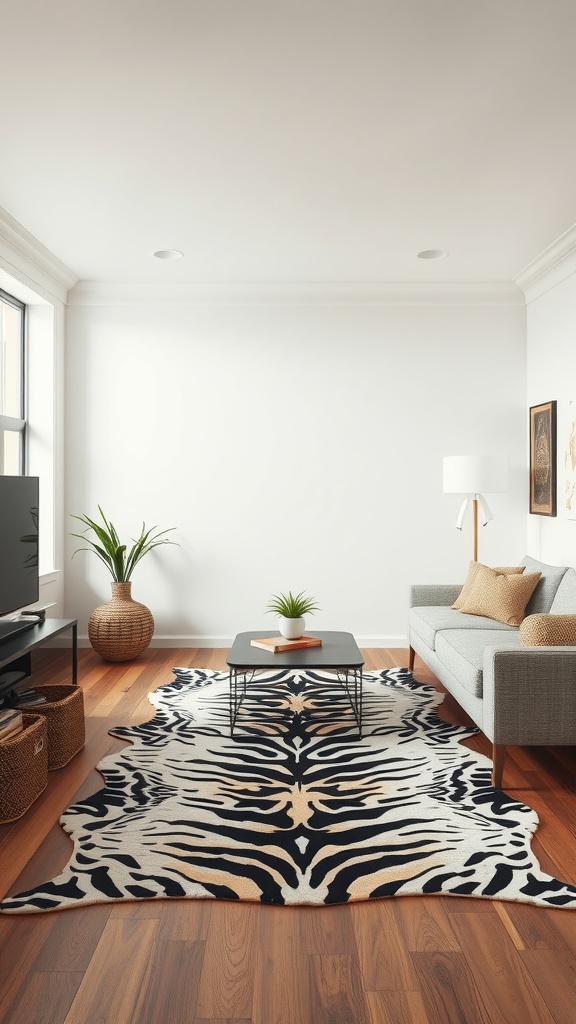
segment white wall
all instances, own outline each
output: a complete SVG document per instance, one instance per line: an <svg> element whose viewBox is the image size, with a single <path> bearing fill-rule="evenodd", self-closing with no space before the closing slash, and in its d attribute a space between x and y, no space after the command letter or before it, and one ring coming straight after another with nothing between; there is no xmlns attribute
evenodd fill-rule
<svg viewBox="0 0 576 1024"><path fill-rule="evenodd" d="M528 540L531 552L550 564L567 564L576 567L576 520L567 519L565 505L565 478L564 455L568 435L567 424L570 402L576 403L576 259L573 251L560 261L552 261L550 270L541 274L527 291L528 389L528 406L556 399L558 432L557 453L557 514L556 518L528 515Z"/></svg>
<svg viewBox="0 0 576 1024"><path fill-rule="evenodd" d="M442 494L442 455L506 452L512 464L512 491L490 500L496 517L480 537L480 558L492 564L511 564L526 552L526 412L525 311L520 299L507 304L375 304L324 302L209 303L140 301L108 303L72 294L67 313L66 384L66 512L94 514L99 503L124 535L134 534L142 522L175 528L180 545L149 555L136 570L132 594L151 608L156 620L155 642L225 644L241 629L275 628L273 619L263 613L270 593L286 589L311 591L323 610L308 623L318 629L348 629L365 645L404 643L410 582L463 580L471 553L470 523L461 535L454 528L460 498ZM108 575L95 556L81 552L66 564L66 614L78 616L83 634L90 610L109 597ZM77 543L68 537L69 560Z"/></svg>

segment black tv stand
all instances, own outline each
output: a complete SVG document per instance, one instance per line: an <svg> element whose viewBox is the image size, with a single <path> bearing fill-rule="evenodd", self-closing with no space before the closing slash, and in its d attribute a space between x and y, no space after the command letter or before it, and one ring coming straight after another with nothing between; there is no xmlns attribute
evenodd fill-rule
<svg viewBox="0 0 576 1024"><path fill-rule="evenodd" d="M12 619L0 619L0 646L14 637L20 635L36 625L38 621L37 619L27 619L16 618Z"/></svg>
<svg viewBox="0 0 576 1024"><path fill-rule="evenodd" d="M77 631L77 619L51 619L47 618L43 621L27 622L25 631L0 641L0 697L7 695L15 684L16 674L20 680L31 675L31 657L32 651L62 633L71 630L72 634L71 659L71 673L73 686L78 686Z"/></svg>

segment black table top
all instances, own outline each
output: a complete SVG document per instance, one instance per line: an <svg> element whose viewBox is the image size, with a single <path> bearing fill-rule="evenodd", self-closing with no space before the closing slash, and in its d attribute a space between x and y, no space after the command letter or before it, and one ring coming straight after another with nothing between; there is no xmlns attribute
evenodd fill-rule
<svg viewBox="0 0 576 1024"><path fill-rule="evenodd" d="M16 634L0 643L0 667L8 663L17 657L23 655L39 645L67 630L77 626L77 619L65 619L47 618L34 624L23 632Z"/></svg>
<svg viewBox="0 0 576 1024"><path fill-rule="evenodd" d="M278 631L259 630L239 633L236 637L227 658L227 664L231 669L258 668L336 668L345 669L362 668L364 660L352 634L340 631L320 631L312 630L305 634L322 639L322 646L282 652L273 653L251 646L251 639L279 636Z"/></svg>

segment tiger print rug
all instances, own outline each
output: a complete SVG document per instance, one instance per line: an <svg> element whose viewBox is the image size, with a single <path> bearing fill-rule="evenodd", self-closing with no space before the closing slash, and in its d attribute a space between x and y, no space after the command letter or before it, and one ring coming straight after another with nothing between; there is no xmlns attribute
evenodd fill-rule
<svg viewBox="0 0 576 1024"><path fill-rule="evenodd" d="M347 695L331 672L271 670L259 673L248 685L234 734L230 739L228 674L204 670L174 669L175 680L149 696L157 714L144 725L114 728L110 733L132 743L99 763L106 787L68 809L60 821L75 843L72 858L61 875L29 891L5 899L1 910L13 913L48 911L109 901L166 898L209 898L259 901L270 904L331 904L401 895L438 894L522 901L556 907L576 907L576 888L542 873L530 849L530 839L538 823L536 812L490 786L491 761L459 743L478 730L443 722L436 710L444 697L432 687L416 682L404 668L364 674L364 736L360 741Z"/></svg>

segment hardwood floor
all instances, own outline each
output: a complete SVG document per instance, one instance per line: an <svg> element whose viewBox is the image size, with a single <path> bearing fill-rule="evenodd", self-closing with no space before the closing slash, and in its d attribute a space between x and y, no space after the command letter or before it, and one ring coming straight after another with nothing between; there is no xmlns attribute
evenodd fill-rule
<svg viewBox="0 0 576 1024"><path fill-rule="evenodd" d="M152 901L20 917L0 916L0 1020L5 1024L438 1024L568 1024L576 1019L576 913L501 902L435 896L408 897L322 908L284 908L213 901ZM85 692L88 742L66 768L50 773L48 788L19 821L0 827L0 892L20 891L57 874L68 858L70 842L56 821L67 805L101 787L101 777L93 766L108 753L124 745L107 734L113 725L143 722L153 716L146 694L171 678L172 665L225 668L226 650L153 649L133 664L106 665L90 650L80 651L80 680ZM532 845L544 870L576 885L575 748L511 749L505 765L504 789L537 809L542 823ZM68 652L50 650L35 660L35 683L68 681ZM366 650L366 670L407 664L407 650ZM466 722L466 716L449 696L441 713L453 721ZM429 671L417 659L415 678L436 683ZM478 736L469 744L489 755L489 743Z"/></svg>

